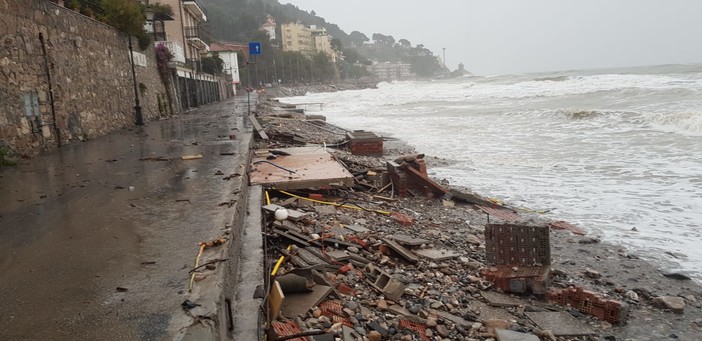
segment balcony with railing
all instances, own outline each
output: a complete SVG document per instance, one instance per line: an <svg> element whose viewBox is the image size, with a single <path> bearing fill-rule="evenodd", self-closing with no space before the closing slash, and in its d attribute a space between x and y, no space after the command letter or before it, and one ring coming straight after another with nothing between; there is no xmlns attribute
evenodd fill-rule
<svg viewBox="0 0 702 341"><path fill-rule="evenodd" d="M200 60L198 59L187 59L186 64L187 68L188 67L194 71L198 72L202 72L202 64Z"/></svg>
<svg viewBox="0 0 702 341"><path fill-rule="evenodd" d="M199 0L181 0L183 7L189 12L197 19L200 21L207 21L207 14L206 10L202 5Z"/></svg>
<svg viewBox="0 0 702 341"><path fill-rule="evenodd" d="M204 51L209 51L209 46L200 38L199 33L199 28L194 26L195 27L184 27L184 34L189 43L193 45L198 49Z"/></svg>
<svg viewBox="0 0 702 341"><path fill-rule="evenodd" d="M186 62L183 46L179 42L173 41L156 41L154 46L164 45L174 57L170 61L176 63L185 64Z"/></svg>
<svg viewBox="0 0 702 341"><path fill-rule="evenodd" d="M190 38L199 38L199 29L197 26L193 26L191 27L185 27L183 28L185 37L189 39Z"/></svg>

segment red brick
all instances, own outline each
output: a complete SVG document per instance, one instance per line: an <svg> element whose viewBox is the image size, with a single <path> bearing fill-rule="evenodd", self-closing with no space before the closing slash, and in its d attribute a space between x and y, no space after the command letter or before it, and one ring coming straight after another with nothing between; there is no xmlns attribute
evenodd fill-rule
<svg viewBox="0 0 702 341"><path fill-rule="evenodd" d="M339 274L343 274L354 269L353 265L351 264L347 264L338 269L337 272Z"/></svg>
<svg viewBox="0 0 702 341"><path fill-rule="evenodd" d="M319 200L321 200L320 201L324 199L324 196L321 194L315 193L311 193L307 195L310 199Z"/></svg>
<svg viewBox="0 0 702 341"><path fill-rule="evenodd" d="M414 222L412 218L408 216L398 212L396 212L391 215L397 223L403 226L411 226Z"/></svg>
<svg viewBox="0 0 702 341"><path fill-rule="evenodd" d="M369 248L368 247L368 245L366 241L360 238L355 236L350 236L352 237L348 237L348 241L353 243L357 244L365 249Z"/></svg>
<svg viewBox="0 0 702 341"><path fill-rule="evenodd" d="M356 294L355 290L351 287L343 283L342 283L338 285L337 289L340 293L344 295L355 296Z"/></svg>
<svg viewBox="0 0 702 341"><path fill-rule="evenodd" d="M581 287L573 287L564 289L553 289L546 294L546 298L550 301L565 306L570 306L585 314L588 314L596 317L599 319L615 324L623 323L626 318L627 312L626 304L622 303L618 301L604 298L589 290L585 290Z"/></svg>

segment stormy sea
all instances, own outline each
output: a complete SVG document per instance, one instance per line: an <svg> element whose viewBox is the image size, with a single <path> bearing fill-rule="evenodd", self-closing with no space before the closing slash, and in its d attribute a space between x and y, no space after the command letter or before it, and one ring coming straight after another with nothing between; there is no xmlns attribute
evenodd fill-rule
<svg viewBox="0 0 702 341"><path fill-rule="evenodd" d="M322 113L330 123L349 129L362 129L405 140L420 152L449 160L448 165L430 168L431 176L448 179L452 184L468 187L483 195L499 199L512 205L547 211L545 217L572 222L608 242L625 246L642 257L685 272L698 279L702 279L702 65L668 65L652 67L491 76L470 76L451 80L380 83L377 89L324 93L311 93L306 96L280 99L289 103L325 102Z"/></svg>

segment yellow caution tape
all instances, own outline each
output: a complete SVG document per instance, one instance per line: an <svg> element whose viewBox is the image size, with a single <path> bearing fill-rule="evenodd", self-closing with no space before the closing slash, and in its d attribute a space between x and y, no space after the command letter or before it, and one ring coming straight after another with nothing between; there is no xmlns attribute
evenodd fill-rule
<svg viewBox="0 0 702 341"><path fill-rule="evenodd" d="M353 209L360 210L365 210L375 212L380 214L389 215L391 214L391 212L379 210L370 209L366 209L356 206L345 205L331 202L327 202L299 196L282 190L276 190L279 192L285 194L289 196L308 201L326 205L330 205L338 207Z"/></svg>

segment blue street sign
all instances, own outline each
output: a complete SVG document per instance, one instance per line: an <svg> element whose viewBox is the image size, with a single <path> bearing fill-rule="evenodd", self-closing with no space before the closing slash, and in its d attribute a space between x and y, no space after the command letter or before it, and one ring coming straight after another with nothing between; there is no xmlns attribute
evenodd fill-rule
<svg viewBox="0 0 702 341"><path fill-rule="evenodd" d="M261 44L258 42L250 42L249 45L249 54L252 55L260 55L261 53Z"/></svg>

